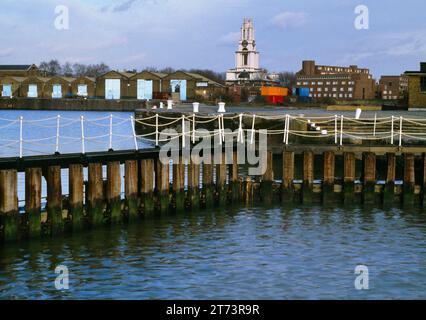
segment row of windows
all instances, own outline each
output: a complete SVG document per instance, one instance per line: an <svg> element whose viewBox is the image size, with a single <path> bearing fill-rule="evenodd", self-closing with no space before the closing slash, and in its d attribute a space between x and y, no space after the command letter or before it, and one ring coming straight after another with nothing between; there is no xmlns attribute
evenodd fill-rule
<svg viewBox="0 0 426 320"><path fill-rule="evenodd" d="M353 85L356 83L353 81L331 81L322 82L324 81L313 81L309 82L309 81L300 82L301 81L297 82L297 85L308 85L306 86L312 85L316 85L321 86L325 84L326 85Z"/></svg>
<svg viewBox="0 0 426 320"><path fill-rule="evenodd" d="M398 96L383 96L383 99L386 100L397 100L398 98Z"/></svg>
<svg viewBox="0 0 426 320"><path fill-rule="evenodd" d="M339 98L352 98L353 96L353 94L344 94L340 93L340 94L335 93L331 94L322 94L320 93L316 94L312 94L312 93L308 96L316 98L320 98L324 97L324 98L328 97Z"/></svg>
<svg viewBox="0 0 426 320"><path fill-rule="evenodd" d="M350 87L346 88L342 87L338 88L334 87L331 89L332 92L336 92L338 91L343 92L347 91L349 92L353 92L353 87ZM319 92L328 92L330 91L330 88L327 87L323 88L319 87L317 88L310 88L311 93L312 92L316 91Z"/></svg>
<svg viewBox="0 0 426 320"><path fill-rule="evenodd" d="M369 71L365 69L356 69L354 70L350 68L333 67L317 66L318 70L322 71L333 72L339 72L352 73L350 72L359 73L368 73Z"/></svg>

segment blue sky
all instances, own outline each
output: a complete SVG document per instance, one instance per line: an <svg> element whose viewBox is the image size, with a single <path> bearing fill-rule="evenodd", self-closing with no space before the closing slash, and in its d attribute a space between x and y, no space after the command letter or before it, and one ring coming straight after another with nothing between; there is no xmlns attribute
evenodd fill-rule
<svg viewBox="0 0 426 320"><path fill-rule="evenodd" d="M418 70L420 60L426 61L426 25L424 16L426 4L423 0L249 0L41 0L0 0L0 64L23 63L36 63L53 58L63 61L86 63L104 62L116 69L132 68L141 69L145 67L203 68L223 71L234 66L234 52L243 17L249 17L254 19L261 66L271 71L299 71L303 59L315 59L318 64L347 65L354 64L370 68L375 77L385 74L399 74L407 70ZM360 4L367 5L370 15L370 30L355 30L355 7ZM57 30L54 26L56 5L69 6L70 30Z"/></svg>

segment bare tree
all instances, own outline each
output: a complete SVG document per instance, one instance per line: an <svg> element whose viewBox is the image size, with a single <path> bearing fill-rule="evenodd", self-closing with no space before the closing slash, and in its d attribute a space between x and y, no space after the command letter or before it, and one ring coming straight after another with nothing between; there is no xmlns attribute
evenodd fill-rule
<svg viewBox="0 0 426 320"><path fill-rule="evenodd" d="M61 67L61 72L64 76L68 77L72 77L74 75L74 71L72 66L71 63L67 62Z"/></svg>
<svg viewBox="0 0 426 320"><path fill-rule="evenodd" d="M292 87L295 85L296 81L296 76L294 72L283 71L278 73L278 77L281 85L288 87Z"/></svg>
<svg viewBox="0 0 426 320"><path fill-rule="evenodd" d="M73 66L73 72L75 76L85 76L87 72L87 66L82 64L76 63Z"/></svg>
<svg viewBox="0 0 426 320"><path fill-rule="evenodd" d="M61 66L58 60L54 59L47 62L41 62L39 68L43 73L46 76L51 76L60 75L61 73Z"/></svg>

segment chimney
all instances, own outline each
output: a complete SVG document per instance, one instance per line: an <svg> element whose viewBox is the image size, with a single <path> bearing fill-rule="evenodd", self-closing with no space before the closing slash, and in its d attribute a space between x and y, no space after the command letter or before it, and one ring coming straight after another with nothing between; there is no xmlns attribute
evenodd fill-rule
<svg viewBox="0 0 426 320"><path fill-rule="evenodd" d="M426 73L426 62L421 62L420 65L420 70L422 73Z"/></svg>

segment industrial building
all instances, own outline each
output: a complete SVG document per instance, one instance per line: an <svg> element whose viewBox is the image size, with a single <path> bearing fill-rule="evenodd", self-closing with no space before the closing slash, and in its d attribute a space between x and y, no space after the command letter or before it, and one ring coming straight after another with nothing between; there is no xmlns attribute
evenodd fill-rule
<svg viewBox="0 0 426 320"><path fill-rule="evenodd" d="M71 82L71 93L73 96L82 97L94 97L95 95L95 87L96 79L90 77L82 76L75 79Z"/></svg>
<svg viewBox="0 0 426 320"><path fill-rule="evenodd" d="M57 99L62 98L69 97L71 93L71 87L72 83L74 80L74 78L55 76L54 76L45 82L43 89L43 97L46 98L50 98Z"/></svg>
<svg viewBox="0 0 426 320"><path fill-rule="evenodd" d="M375 81L370 73L369 69L358 68L357 66L342 67L332 66L316 65L314 61L309 60L302 63L302 69L296 75L296 89L308 88L309 92L309 97L316 99L327 98L332 98L346 100L375 99Z"/></svg>
<svg viewBox="0 0 426 320"><path fill-rule="evenodd" d="M420 71L406 71L404 75L408 77L408 104L409 108L426 108L426 62L420 62Z"/></svg>
<svg viewBox="0 0 426 320"><path fill-rule="evenodd" d="M130 78L134 75L133 73L114 71L110 71L96 78L96 96L101 99L116 100L130 98L129 92L130 82Z"/></svg>
<svg viewBox="0 0 426 320"><path fill-rule="evenodd" d="M404 75L394 76L382 76L379 81L378 88L378 97L385 100L400 100L405 98L408 94L408 77Z"/></svg>
<svg viewBox="0 0 426 320"><path fill-rule="evenodd" d="M0 78L0 87L1 97L3 97L7 98L19 96L19 93L22 83L25 79L24 77L12 76L6 76Z"/></svg>
<svg viewBox="0 0 426 320"><path fill-rule="evenodd" d="M0 65L0 78L6 77L7 76L18 77L39 76L41 75L41 73L37 66L33 64L29 65Z"/></svg>
<svg viewBox="0 0 426 320"><path fill-rule="evenodd" d="M80 97L113 100L126 99L149 100L162 100L173 99L177 101L186 101L198 98L208 99L225 91L225 86L200 74L178 71L168 74L146 71L137 73L110 71L95 79L83 76L76 78L59 76L43 77L34 74L39 74L38 69L26 66L21 68L33 75L19 76L11 72L18 67L2 68L7 70L9 74L4 76L0 76L0 97L7 98L17 97L30 98L43 98L54 99ZM23 74L19 69L17 74Z"/></svg>
<svg viewBox="0 0 426 320"><path fill-rule="evenodd" d="M142 71L131 76L129 82L129 95L139 100L150 100L158 98L158 93L161 93L163 90L162 79L167 75L163 73L152 72L148 71Z"/></svg>

